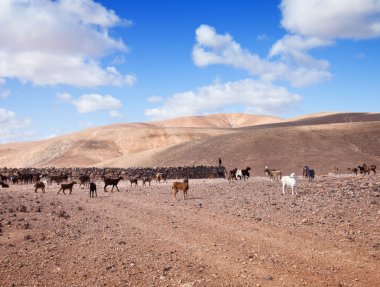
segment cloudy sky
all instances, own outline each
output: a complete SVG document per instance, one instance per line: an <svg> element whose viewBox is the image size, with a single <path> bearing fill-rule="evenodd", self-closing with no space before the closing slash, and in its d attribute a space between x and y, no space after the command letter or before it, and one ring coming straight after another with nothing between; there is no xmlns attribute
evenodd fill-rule
<svg viewBox="0 0 380 287"><path fill-rule="evenodd" d="M119 122L143 122L181 116L239 112L270 115L286 118L318 112L380 112L380 0L281 0L221 0L164 1L130 0L109 1L77 0L0 0L0 112L0 143L42 139L91 127Z"/></svg>

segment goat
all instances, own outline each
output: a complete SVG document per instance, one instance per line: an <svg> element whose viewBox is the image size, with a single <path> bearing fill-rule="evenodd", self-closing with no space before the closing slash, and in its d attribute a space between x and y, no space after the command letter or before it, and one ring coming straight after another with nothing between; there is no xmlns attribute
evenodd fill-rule
<svg viewBox="0 0 380 287"><path fill-rule="evenodd" d="M138 186L138 178L136 177L133 177L129 178L129 180L132 188L132 185L134 182L135 186Z"/></svg>
<svg viewBox="0 0 380 287"><path fill-rule="evenodd" d="M353 169L349 168L348 169L351 173L355 173L356 176L358 173L358 168L354 167L356 168L351 168Z"/></svg>
<svg viewBox="0 0 380 287"><path fill-rule="evenodd" d="M188 188L189 190L189 185L188 180L186 177L183 182L174 182L172 186L173 194L174 198L177 199L176 196L178 192L178 190L182 190L183 192L183 197L185 201L188 197L187 194Z"/></svg>
<svg viewBox="0 0 380 287"><path fill-rule="evenodd" d="M368 172L367 169L362 166L359 166L357 167L361 175L362 174L364 175Z"/></svg>
<svg viewBox="0 0 380 287"><path fill-rule="evenodd" d="M156 175L156 182L160 183L162 179L164 181L162 182L167 182L167 173L162 173L158 172Z"/></svg>
<svg viewBox="0 0 380 287"><path fill-rule="evenodd" d="M97 188L95 182L90 182L90 197L94 197L96 196L97 198Z"/></svg>
<svg viewBox="0 0 380 287"><path fill-rule="evenodd" d="M243 178L242 171L243 170L238 170L240 169L236 170L236 176L235 174L236 180L239 179L241 180Z"/></svg>
<svg viewBox="0 0 380 287"><path fill-rule="evenodd" d="M2 181L0 181L0 184L2 188L9 188L9 185L6 183Z"/></svg>
<svg viewBox="0 0 380 287"><path fill-rule="evenodd" d="M365 175L367 173L369 176L371 171L373 171L376 175L376 165L367 166L365 163L361 166L356 167L359 169L360 173L361 174Z"/></svg>
<svg viewBox="0 0 380 287"><path fill-rule="evenodd" d="M245 169L241 170L243 179L245 180L246 178L249 179L250 175L249 170L252 170L250 169L252 168L248 167Z"/></svg>
<svg viewBox="0 0 380 287"><path fill-rule="evenodd" d="M66 174L62 175L51 175L47 176L47 179L46 179L49 186L51 186L54 181L58 184L56 185L58 185L64 181L67 181L68 179L68 175Z"/></svg>
<svg viewBox="0 0 380 287"><path fill-rule="evenodd" d="M142 182L143 186L146 186L146 182L147 184L148 182L150 187L152 178L150 177L144 176L146 177L142 177Z"/></svg>
<svg viewBox="0 0 380 287"><path fill-rule="evenodd" d="M90 182L91 180L89 175L80 175L79 178L78 177L80 184L79 182L79 187L83 186L82 187L83 190L84 187L88 187L87 186Z"/></svg>
<svg viewBox="0 0 380 287"><path fill-rule="evenodd" d="M231 170L227 173L227 171L225 171L226 175L226 177L228 180L229 181L233 180L237 180L237 168L235 168Z"/></svg>
<svg viewBox="0 0 380 287"><path fill-rule="evenodd" d="M69 189L70 191L69 195L70 194L72 193L73 186L78 183L75 181L70 182L72 183L61 184L61 188L59 190L57 194L59 194L61 190L64 194L66 194L65 191L65 190Z"/></svg>
<svg viewBox="0 0 380 287"><path fill-rule="evenodd" d="M37 190L40 189L41 189L44 194L45 192L45 184L43 182L39 181L37 182L36 182L34 186L35 188L35 193L37 193Z"/></svg>
<svg viewBox="0 0 380 287"><path fill-rule="evenodd" d="M16 175L12 175L10 178L10 179L12 183L12 184L16 184L17 183L18 185L19 181L19 177Z"/></svg>
<svg viewBox="0 0 380 287"><path fill-rule="evenodd" d="M119 177L115 179L109 178L103 178L105 184L104 188L104 192L108 192L106 188L108 185L112 185L111 193L112 191L113 193L113 189L115 186L117 190L120 191L117 186L120 180L124 179L122 178L124 177L120 176Z"/></svg>
<svg viewBox="0 0 380 287"><path fill-rule="evenodd" d="M364 163L363 166L367 171L369 175L372 170L375 175L376 173L376 165L372 165L368 166Z"/></svg>
<svg viewBox="0 0 380 287"><path fill-rule="evenodd" d="M314 180L315 176L315 172L314 169L310 169L309 166L304 166L303 171L303 176L306 178L308 178L309 182L313 180Z"/></svg>
<svg viewBox="0 0 380 287"><path fill-rule="evenodd" d="M266 166L264 170L264 173L268 175L271 180L281 180L282 174L280 170L272 169L270 169Z"/></svg>
<svg viewBox="0 0 380 287"><path fill-rule="evenodd" d="M292 193L293 196L294 194L294 189L296 185L297 181L296 183L295 173L293 173L289 175L291 176L284 176L281 178L282 186L282 191L284 196L285 194L285 187L291 187ZM298 195L297 189L296 191L296 195Z"/></svg>

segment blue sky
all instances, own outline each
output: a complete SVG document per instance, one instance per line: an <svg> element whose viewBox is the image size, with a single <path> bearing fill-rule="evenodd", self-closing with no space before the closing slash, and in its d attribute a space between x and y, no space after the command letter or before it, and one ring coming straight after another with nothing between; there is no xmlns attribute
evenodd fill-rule
<svg viewBox="0 0 380 287"><path fill-rule="evenodd" d="M0 5L0 84L0 143L40 139L65 134L90 127L121 122L143 122L181 116L239 112L270 115L286 118L318 112L379 112L380 70L380 0L309 0L257 1L236 0L148 1L144 0L104 1L82 0L1 0Z"/></svg>

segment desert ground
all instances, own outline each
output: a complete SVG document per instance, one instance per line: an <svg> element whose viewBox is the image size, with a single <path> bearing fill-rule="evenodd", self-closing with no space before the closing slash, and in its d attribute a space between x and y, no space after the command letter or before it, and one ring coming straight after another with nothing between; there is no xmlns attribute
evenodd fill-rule
<svg viewBox="0 0 380 287"><path fill-rule="evenodd" d="M284 197L279 183L270 181L267 177L254 175L248 180L229 183L226 179L208 179L190 180L189 199L183 200L181 191L175 201L171 189L172 182L133 187L125 180L120 183L119 191L104 193L102 181L97 181L98 194L97 198L90 198L87 190L75 186L72 194L57 194L58 185L47 187L46 193L35 193L32 185L14 185L0 190L0 286L255 286L380 286L380 175L325 174L317 176L313 183L298 177L298 196L292 194L288 188Z"/></svg>

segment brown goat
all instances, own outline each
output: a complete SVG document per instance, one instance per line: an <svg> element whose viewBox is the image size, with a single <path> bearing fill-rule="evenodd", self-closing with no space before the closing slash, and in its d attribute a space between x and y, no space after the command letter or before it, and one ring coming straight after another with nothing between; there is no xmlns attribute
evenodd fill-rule
<svg viewBox="0 0 380 287"><path fill-rule="evenodd" d="M37 190L40 189L41 189L44 194L45 192L45 184L43 182L37 181L39 182L36 182L34 186L35 188L35 193L37 193Z"/></svg>
<svg viewBox="0 0 380 287"><path fill-rule="evenodd" d="M229 171L230 172L225 171L225 176L228 180L229 182L233 180L237 180L236 176L237 170L237 168L235 168Z"/></svg>
<svg viewBox="0 0 380 287"><path fill-rule="evenodd" d="M65 190L69 189L70 191L70 195L72 192L72 191L74 184L78 184L77 183L76 181L72 181L71 183L63 184L61 184L61 187L57 194L59 194L61 190L64 194L66 194L65 191Z"/></svg>
<svg viewBox="0 0 380 287"><path fill-rule="evenodd" d="M282 177L282 174L280 170L274 169L270 169L266 166L264 170L264 173L268 175L271 181L272 179L272 181L276 180L280 181Z"/></svg>
<svg viewBox="0 0 380 287"><path fill-rule="evenodd" d="M133 177L129 178L129 180L132 188L134 182L135 186L138 186L138 178L136 177Z"/></svg>
<svg viewBox="0 0 380 287"><path fill-rule="evenodd" d="M364 163L363 166L367 171L369 175L372 170L375 175L376 173L376 165L372 165L368 166Z"/></svg>
<svg viewBox="0 0 380 287"><path fill-rule="evenodd" d="M373 171L374 174L376 174L376 165L373 165L367 166L365 163L361 166L356 167L360 170L360 174L366 175L365 174L367 173L369 176L371 171Z"/></svg>
<svg viewBox="0 0 380 287"><path fill-rule="evenodd" d="M183 197L185 201L188 197L187 194L188 188L189 190L189 185L188 180L186 177L183 182L174 182L172 186L173 194L174 198L177 199L176 196L178 192L178 190L182 190L183 192Z"/></svg>
<svg viewBox="0 0 380 287"><path fill-rule="evenodd" d="M358 173L358 168L354 167L356 168L348 168L348 169L351 173L355 173L356 176Z"/></svg>

